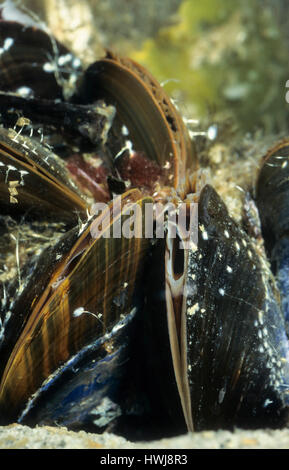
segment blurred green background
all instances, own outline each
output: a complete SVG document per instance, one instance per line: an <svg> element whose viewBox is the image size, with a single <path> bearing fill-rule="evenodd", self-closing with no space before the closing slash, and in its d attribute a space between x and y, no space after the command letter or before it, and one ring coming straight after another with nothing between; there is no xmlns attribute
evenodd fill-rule
<svg viewBox="0 0 289 470"><path fill-rule="evenodd" d="M254 132L258 127L273 132L287 132L289 106L285 99L285 84L289 78L288 61L289 1L285 0L148 0L78 0L22 0L17 3L28 7L47 23L55 35L73 49L88 63L102 55L104 47L112 48L121 54L130 56L149 68L159 81L166 81L165 89L179 104L186 117L193 119L203 119L215 121L230 120L243 131Z"/></svg>

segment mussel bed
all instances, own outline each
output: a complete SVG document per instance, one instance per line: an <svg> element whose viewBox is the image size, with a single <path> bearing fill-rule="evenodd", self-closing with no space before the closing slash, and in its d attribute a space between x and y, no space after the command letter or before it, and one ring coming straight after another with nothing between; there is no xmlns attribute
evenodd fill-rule
<svg viewBox="0 0 289 470"><path fill-rule="evenodd" d="M110 53L84 70L79 59L44 31L14 22L0 21L0 40L3 46L0 58L0 193L1 197L0 238L0 424L16 422L33 426L47 424L97 432L110 431L134 440L159 438L195 430L269 427L280 427L288 424L289 383L288 304L288 171L289 145L287 139L274 146L261 162L256 188L255 203L261 216L260 236L256 237L231 217L225 204L212 185L202 176L195 142L191 140L180 115L155 79L137 63ZM197 207L196 243L184 248L185 235L179 227L173 238L166 203L172 204L177 215L180 204L186 204L185 220L188 227L193 217L189 206ZM163 237L157 237L158 217L154 218L150 234L145 233L145 222L149 209L163 203ZM95 203L102 204L102 212L96 210Z"/></svg>

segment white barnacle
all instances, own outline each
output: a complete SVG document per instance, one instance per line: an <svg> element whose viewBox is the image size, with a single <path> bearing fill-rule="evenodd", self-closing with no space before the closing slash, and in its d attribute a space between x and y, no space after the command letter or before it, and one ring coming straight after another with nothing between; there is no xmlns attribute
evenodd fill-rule
<svg viewBox="0 0 289 470"><path fill-rule="evenodd" d="M226 270L228 273L232 273L233 272L232 268L228 265L226 266Z"/></svg>
<svg viewBox="0 0 289 470"><path fill-rule="evenodd" d="M221 296L224 296L225 294L225 290L223 288L219 288L219 290L218 291Z"/></svg>

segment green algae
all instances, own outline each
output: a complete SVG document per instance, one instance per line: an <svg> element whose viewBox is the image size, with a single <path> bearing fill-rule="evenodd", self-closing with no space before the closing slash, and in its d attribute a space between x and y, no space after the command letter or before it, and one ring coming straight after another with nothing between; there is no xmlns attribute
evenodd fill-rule
<svg viewBox="0 0 289 470"><path fill-rule="evenodd" d="M178 96L190 111L194 118L202 118L210 114L221 115L228 112L243 130L253 130L257 125L272 130L279 130L285 127L289 107L285 99L285 84L289 77L287 57L288 42L284 37L284 31L279 26L273 9L259 0L245 0L232 2L231 0L186 0L181 3L174 25L160 29L156 37L148 39L140 50L132 51L131 56L144 65L161 81L172 79L166 86L166 91L173 96Z"/></svg>

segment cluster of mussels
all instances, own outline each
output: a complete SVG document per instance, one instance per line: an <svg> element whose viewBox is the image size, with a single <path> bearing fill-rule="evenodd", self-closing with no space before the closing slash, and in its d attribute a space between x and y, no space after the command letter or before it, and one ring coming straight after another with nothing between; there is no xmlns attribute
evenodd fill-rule
<svg viewBox="0 0 289 470"><path fill-rule="evenodd" d="M200 175L196 153L183 121L157 81L138 63L110 54L83 70L79 59L43 30L15 22L0 20L0 203L1 207L0 222L0 422L59 425L98 432L109 430L136 439L150 438L196 430L233 427L280 426L286 424L289 404L289 347L286 330L289 312L288 175L289 142L284 141L269 151L262 163L257 182L256 199L270 266L248 234L230 217L225 205L212 186L205 184ZM180 229L173 238L165 216L163 238L144 234L146 208L157 203L173 203L177 213L180 202L186 206L186 223L190 225L190 203L198 202L198 243L184 247L184 234ZM133 211L136 237L112 236L114 225L129 223ZM104 204L101 214L92 211L95 202Z"/></svg>

